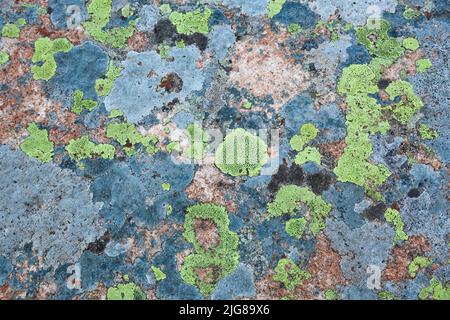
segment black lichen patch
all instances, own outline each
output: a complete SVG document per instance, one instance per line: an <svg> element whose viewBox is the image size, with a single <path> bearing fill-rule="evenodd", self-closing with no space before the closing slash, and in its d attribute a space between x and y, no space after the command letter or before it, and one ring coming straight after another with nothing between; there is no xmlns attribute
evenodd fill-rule
<svg viewBox="0 0 450 320"><path fill-rule="evenodd" d="M158 44L162 44L175 45L175 43L179 41L183 41L186 45L190 45L195 44L202 52L206 49L208 42L208 38L203 34L199 33L195 33L191 35L184 35L178 34L175 26L167 19L163 19L156 24L154 28L154 32L155 42Z"/></svg>
<svg viewBox="0 0 450 320"><path fill-rule="evenodd" d="M111 239L111 234L108 232L107 232L102 236L97 240L98 241L93 242L88 245L87 249L93 253L97 254L101 254L105 249L107 244L108 244Z"/></svg>
<svg viewBox="0 0 450 320"><path fill-rule="evenodd" d="M279 168L277 173L273 176L268 186L269 191L274 192L278 191L281 186L286 185L294 184L295 185L301 185L304 180L304 175L303 170L298 164L294 164L289 168L285 162Z"/></svg>
<svg viewBox="0 0 450 320"><path fill-rule="evenodd" d="M385 204L381 202L376 204L369 207L363 211L363 217L371 221L382 221L384 216L384 212L385 212L387 208Z"/></svg>
<svg viewBox="0 0 450 320"><path fill-rule="evenodd" d="M328 189L331 184L335 182L335 179L333 175L329 173L324 172L320 172L320 173L308 175L307 178L307 183L311 188L312 191L317 194L321 194L324 191Z"/></svg>
<svg viewBox="0 0 450 320"><path fill-rule="evenodd" d="M422 193L423 192L419 189L417 188L413 188L411 189L410 189L407 195L410 198L418 198Z"/></svg>

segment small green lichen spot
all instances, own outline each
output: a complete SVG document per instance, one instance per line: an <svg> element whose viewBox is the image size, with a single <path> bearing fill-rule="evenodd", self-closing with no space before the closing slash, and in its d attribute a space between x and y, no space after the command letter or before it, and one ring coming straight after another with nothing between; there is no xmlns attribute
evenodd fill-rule
<svg viewBox="0 0 450 320"><path fill-rule="evenodd" d="M2 36L6 38L19 38L20 33L20 29L16 24L8 23L3 26L2 32Z"/></svg>
<svg viewBox="0 0 450 320"><path fill-rule="evenodd" d="M426 58L427 59L420 59L416 61L416 71L420 73L422 73L426 71L427 70L432 67L432 63L431 60Z"/></svg>
<svg viewBox="0 0 450 320"><path fill-rule="evenodd" d="M299 24L295 23L291 23L287 28L287 31L291 34L296 34L300 33L302 29Z"/></svg>
<svg viewBox="0 0 450 320"><path fill-rule="evenodd" d="M301 286L305 280L310 279L311 277L310 273L305 270L300 269L291 259L283 258L278 263L274 270L276 272L273 276L273 280L279 282L283 283L283 284L288 290L292 292L297 286Z"/></svg>
<svg viewBox="0 0 450 320"><path fill-rule="evenodd" d="M402 98L400 102L394 103L391 107L394 118L402 124L407 124L416 112L424 105L420 97L414 94L413 86L408 82L403 80L398 80L389 84L385 91L389 96L390 100L394 100L398 97Z"/></svg>
<svg viewBox="0 0 450 320"><path fill-rule="evenodd" d="M164 191L170 191L171 187L170 183L164 182L161 186Z"/></svg>
<svg viewBox="0 0 450 320"><path fill-rule="evenodd" d="M403 13L403 17L408 20L411 20L420 16L420 12L408 6L406 6L404 11Z"/></svg>
<svg viewBox="0 0 450 320"><path fill-rule="evenodd" d="M128 283L126 284L119 284L115 287L108 288L107 295L107 299L110 300L143 300L147 299L145 294L136 284L132 283Z"/></svg>
<svg viewBox="0 0 450 320"><path fill-rule="evenodd" d="M205 34L209 33L208 22L212 12L209 8L204 8L203 12L199 9L194 11L185 13L179 12L173 12L169 15L169 19L176 27L178 33L182 34L191 35L195 33L201 33Z"/></svg>
<svg viewBox="0 0 450 320"><path fill-rule="evenodd" d="M282 7L286 1L287 0L269 0L268 7L268 17L271 18L278 14L281 11Z"/></svg>
<svg viewBox="0 0 450 320"><path fill-rule="evenodd" d="M394 294L389 291L385 290L383 291L381 291L378 295L378 297L382 300L396 300L396 298Z"/></svg>
<svg viewBox="0 0 450 320"><path fill-rule="evenodd" d="M224 173L234 176L255 176L260 173L262 167L269 159L267 152L267 145L260 138L241 128L239 128L232 131L227 135L222 143L217 148L215 156L215 165Z"/></svg>
<svg viewBox="0 0 450 320"><path fill-rule="evenodd" d="M75 114L80 115L82 111L86 109L86 110L91 111L97 106L97 102L93 100L87 99L83 99L84 95L82 91L80 90L76 90L74 94L74 98L72 110Z"/></svg>
<svg viewBox="0 0 450 320"><path fill-rule="evenodd" d="M24 140L20 146L21 150L26 154L31 157L33 157L43 162L50 162L52 158L54 146L53 142L49 141L48 136L47 130L43 129L39 129L36 123L30 123L27 129L29 136Z"/></svg>
<svg viewBox="0 0 450 320"><path fill-rule="evenodd" d="M97 79L95 83L95 87L96 91L99 96L107 96L111 91L115 81L120 75L123 68L121 67L115 66L112 60L109 64L108 70L105 76L101 79Z"/></svg>
<svg viewBox="0 0 450 320"><path fill-rule="evenodd" d="M408 272L411 277L414 278L416 277L417 273L420 269L422 269L426 268L432 264L432 262L431 258L426 257L422 256L416 256L411 262L408 267Z"/></svg>
<svg viewBox="0 0 450 320"><path fill-rule="evenodd" d="M165 279L166 279L166 275L160 268L155 266L151 266L151 268L154 274L156 281L161 281Z"/></svg>
<svg viewBox="0 0 450 320"><path fill-rule="evenodd" d="M425 124L421 124L419 127L418 131L421 139L424 140L431 140L437 138L439 135L437 131L430 128L429 127L429 126Z"/></svg>
<svg viewBox="0 0 450 320"><path fill-rule="evenodd" d="M286 222L285 231L291 236L297 239L300 239L303 235L305 227L306 227L307 221L305 218L300 218L296 219L291 219Z"/></svg>
<svg viewBox="0 0 450 320"><path fill-rule="evenodd" d="M111 111L108 117L109 118L115 118L124 116L124 114L122 110L118 109L115 109L111 110Z"/></svg>
<svg viewBox="0 0 450 320"><path fill-rule="evenodd" d="M57 67L56 62L54 58L54 54L58 52L67 52L71 50L73 46L67 39L63 38L59 38L54 40L50 40L49 38L38 38L35 43L35 51L31 61L35 64L31 68L32 73L35 80L43 80L47 81L53 77L56 71ZM36 65L36 63L42 63L42 65Z"/></svg>
<svg viewBox="0 0 450 320"><path fill-rule="evenodd" d="M405 242L408 238L408 236L404 231L404 223L402 219L401 218L399 211L396 210L391 208L388 208L385 212L384 214L386 221L393 224L394 226L395 233L394 238L394 244L395 244L400 241L405 240Z"/></svg>
<svg viewBox="0 0 450 320"><path fill-rule="evenodd" d="M415 38L409 37L403 40L403 47L407 49L412 51L416 51L420 46L419 42Z"/></svg>
<svg viewBox="0 0 450 320"><path fill-rule="evenodd" d="M0 51L0 66L2 66L8 62L10 58L8 54L6 52Z"/></svg>
<svg viewBox="0 0 450 320"><path fill-rule="evenodd" d="M336 292L330 289L329 289L325 291L324 295L326 300L337 300L337 296Z"/></svg>

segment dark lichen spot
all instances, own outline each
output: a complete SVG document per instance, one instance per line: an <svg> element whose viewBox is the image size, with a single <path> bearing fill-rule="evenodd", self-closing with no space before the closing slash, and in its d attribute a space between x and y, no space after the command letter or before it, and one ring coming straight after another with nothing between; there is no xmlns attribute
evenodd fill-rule
<svg viewBox="0 0 450 320"><path fill-rule="evenodd" d="M422 192L420 192L422 191L416 188L411 188L413 189L409 190L408 194L407 194L409 198L416 198L420 196Z"/></svg>
<svg viewBox="0 0 450 320"><path fill-rule="evenodd" d="M335 181L334 176L328 173L321 173L323 172L315 174L310 175L307 177L307 181L308 185L310 185L312 191L317 194L321 194L324 191L328 189L330 185Z"/></svg>
<svg viewBox="0 0 450 320"><path fill-rule="evenodd" d="M271 181L268 186L269 191L274 192L278 191L281 186L294 184L295 185L302 185L304 178L304 174L302 169L298 164L294 164L289 168L285 162L279 168L277 173L273 176Z"/></svg>
<svg viewBox="0 0 450 320"><path fill-rule="evenodd" d="M106 246L111 239L111 234L108 232L107 232L102 236L97 240L98 241L93 242L88 245L87 249L93 253L98 254L100 254L105 250Z"/></svg>
<svg viewBox="0 0 450 320"><path fill-rule="evenodd" d="M170 73L162 78L159 87L165 89L165 91L170 93L175 92L177 93L181 91L183 86L183 80L175 73Z"/></svg>
<svg viewBox="0 0 450 320"><path fill-rule="evenodd" d="M390 80L382 78L378 82L378 88L382 90L386 89L390 83Z"/></svg>
<svg viewBox="0 0 450 320"><path fill-rule="evenodd" d="M371 221L376 220L378 221L382 221L384 216L384 212L385 212L387 208L385 204L380 202L376 204L369 207L363 211L363 217Z"/></svg>

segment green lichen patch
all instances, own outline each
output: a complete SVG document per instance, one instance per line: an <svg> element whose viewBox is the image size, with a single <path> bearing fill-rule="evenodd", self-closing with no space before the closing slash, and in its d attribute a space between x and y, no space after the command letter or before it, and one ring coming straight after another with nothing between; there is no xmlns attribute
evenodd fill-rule
<svg viewBox="0 0 450 320"><path fill-rule="evenodd" d="M403 17L408 20L411 20L416 18L420 16L421 14L420 12L408 6L406 6L403 13Z"/></svg>
<svg viewBox="0 0 450 320"><path fill-rule="evenodd" d="M295 135L291 138L289 143L290 143L291 148L296 151L301 151L307 143L316 138L319 132L319 131L313 124L309 123L308 123L301 126L299 134Z"/></svg>
<svg viewBox="0 0 450 320"><path fill-rule="evenodd" d="M112 109L108 117L109 118L114 118L123 117L124 115L123 111L119 109Z"/></svg>
<svg viewBox="0 0 450 320"><path fill-rule="evenodd" d="M54 146L53 142L49 141L48 136L47 130L43 129L39 129L36 123L30 123L27 129L29 136L24 140L20 146L21 150L26 154L31 157L33 157L43 162L50 162L52 159Z"/></svg>
<svg viewBox="0 0 450 320"><path fill-rule="evenodd" d="M262 167L269 159L267 152L267 145L258 137L243 129L239 128L229 133L218 147L215 156L215 165L224 173L234 176L256 176L261 171Z"/></svg>
<svg viewBox="0 0 450 320"><path fill-rule="evenodd" d="M117 286L108 288L107 295L107 299L110 300L143 300L147 299L145 294L140 287L133 283L128 283L126 284L118 284Z"/></svg>
<svg viewBox="0 0 450 320"><path fill-rule="evenodd" d="M273 280L281 283L291 292L295 290L295 288L302 285L304 281L311 278L311 276L309 272L298 267L291 259L283 258L278 263L274 270Z"/></svg>
<svg viewBox="0 0 450 320"><path fill-rule="evenodd" d="M312 162L316 163L320 165L321 161L321 157L320 153L317 148L313 147L305 147L304 149L297 154L294 161L296 164L301 165L308 162Z"/></svg>
<svg viewBox="0 0 450 320"><path fill-rule="evenodd" d="M407 124L416 112L424 105L420 97L414 94L414 91L411 84L409 82L402 80L397 80L397 81L390 83L386 90L385 90L391 100L395 100L397 97L401 97L401 101L390 106L393 114L394 118L402 124Z"/></svg>
<svg viewBox="0 0 450 320"><path fill-rule="evenodd" d="M115 81L120 75L123 68L121 67L115 66L112 60L109 64L108 70L105 76L101 79L97 79L95 83L95 87L96 91L99 96L107 96L111 91Z"/></svg>
<svg viewBox="0 0 450 320"><path fill-rule="evenodd" d="M164 191L170 191L171 187L170 183L166 182L164 182L164 184L163 182L161 186L163 190Z"/></svg>
<svg viewBox="0 0 450 320"><path fill-rule="evenodd" d="M414 38L410 37L403 39L403 46L404 48L412 51L416 51L420 46L419 41Z"/></svg>
<svg viewBox="0 0 450 320"><path fill-rule="evenodd" d="M381 300L395 300L397 299L395 295L389 291L388 290L384 290L379 293L378 296Z"/></svg>
<svg viewBox="0 0 450 320"><path fill-rule="evenodd" d="M7 63L10 59L10 57L6 52L0 51L0 66L2 66Z"/></svg>
<svg viewBox="0 0 450 320"><path fill-rule="evenodd" d="M83 136L83 137L76 139L71 140L65 148L69 155L71 159L78 161L78 162L85 159L96 157L107 159L113 159L115 154L115 150L114 146L107 144L96 144L90 140L88 136Z"/></svg>
<svg viewBox="0 0 450 320"><path fill-rule="evenodd" d="M20 24L16 23L8 23L4 25L2 29L2 36L6 38L19 38L20 34Z"/></svg>
<svg viewBox="0 0 450 320"><path fill-rule="evenodd" d="M156 144L158 140L156 136L145 136L139 133L134 125L130 123L126 123L110 122L107 127L106 136L116 141L123 147L126 154L130 156L136 153L136 146L140 144L145 148L146 151L150 156L158 151Z"/></svg>
<svg viewBox="0 0 450 320"><path fill-rule="evenodd" d="M201 127L194 123L187 126L186 130L189 138L189 146L186 151L187 157L198 160L203 160L206 155L208 148L208 144L210 137Z"/></svg>
<svg viewBox="0 0 450 320"><path fill-rule="evenodd" d="M85 110L91 111L97 106L97 102L93 100L87 99L83 99L84 95L82 91L80 90L76 90L74 94L73 105L72 110L75 114L80 115L84 109Z"/></svg>
<svg viewBox="0 0 450 320"><path fill-rule="evenodd" d="M419 129L418 128L419 135L422 140L431 140L437 138L439 135L437 131L429 127L428 125L424 124L420 124Z"/></svg>
<svg viewBox="0 0 450 320"><path fill-rule="evenodd" d="M83 23L86 32L93 38L102 43L115 48L122 48L126 46L128 38L129 38L134 34L136 23L136 21L130 21L127 27L117 27L105 30L109 22L111 13L112 4L112 0L92 0L87 8L90 16L90 20Z"/></svg>
<svg viewBox="0 0 450 320"><path fill-rule="evenodd" d="M300 33L302 30L301 26L299 24L295 23L292 23L288 25L287 30L290 34L294 35Z"/></svg>
<svg viewBox="0 0 450 320"><path fill-rule="evenodd" d="M432 259L427 257L421 256L417 256L412 260L408 266L408 271L409 275L413 278L415 278L419 270L422 269L429 267L432 263Z"/></svg>
<svg viewBox="0 0 450 320"><path fill-rule="evenodd" d="M304 218L299 218L295 219L291 219L286 222L285 229L288 234L293 237L297 239L298 239L302 238L307 222L308 221Z"/></svg>
<svg viewBox="0 0 450 320"><path fill-rule="evenodd" d="M408 236L404 230L404 223L400 215L399 211L396 210L391 208L389 208L385 211L384 216L386 220L386 221L393 224L395 232L394 239L394 244L399 243L397 242L404 240L405 242L408 238Z"/></svg>
<svg viewBox="0 0 450 320"><path fill-rule="evenodd" d="M206 34L209 32L208 22L212 12L209 8L205 8L202 12L200 9L190 12L183 13L181 12L173 12L169 14L169 19L176 27L178 33L187 35L191 35L195 33L199 33Z"/></svg>
<svg viewBox="0 0 450 320"><path fill-rule="evenodd" d="M151 266L151 268L154 274L156 281L161 281L165 279L166 279L166 275L160 268L155 266Z"/></svg>
<svg viewBox="0 0 450 320"><path fill-rule="evenodd" d="M238 236L229 230L229 220L227 212L224 207L212 204L200 204L189 207L185 218L184 227L185 230L183 234L186 240L194 246L194 253L186 257L182 264L181 273L182 279L187 283L197 286L202 294L206 296L210 295L216 287L218 281L235 270L239 262L238 243ZM220 240L216 246L205 248L197 239L194 227L194 223L198 220L211 220L216 227Z"/></svg>
<svg viewBox="0 0 450 320"><path fill-rule="evenodd" d="M315 194L307 188L294 185L288 185L282 187L277 193L273 202L270 202L267 206L268 213L270 218L280 217L285 214L293 215L297 213L299 205L303 203L308 207L310 215L306 217L309 223L308 228L312 235L316 236L319 232L325 228L325 219L331 211L331 205L324 201L322 197Z"/></svg>
<svg viewBox="0 0 450 320"><path fill-rule="evenodd" d="M269 0L268 7L268 17L271 18L278 14L281 10L286 0Z"/></svg>
<svg viewBox="0 0 450 320"><path fill-rule="evenodd" d="M422 73L426 71L427 70L432 67L432 63L430 59L424 58L426 59L420 59L416 61L416 71L420 73Z"/></svg>
<svg viewBox="0 0 450 320"><path fill-rule="evenodd" d="M35 80L43 80L47 81L51 79L54 75L56 71L57 67L56 62L54 58L54 54L58 52L67 52L71 50L73 46L66 38L60 38L52 40L46 37L37 39L35 43L35 50L34 54L32 58L33 65L31 68L32 73ZM37 63L41 63L41 65L36 65Z"/></svg>
<svg viewBox="0 0 450 320"><path fill-rule="evenodd" d="M334 290L329 289L325 291L324 296L326 300L336 300L338 299L338 295L337 294Z"/></svg>
<svg viewBox="0 0 450 320"><path fill-rule="evenodd" d="M357 28L356 31L356 35L358 42L364 45L368 50L371 55L388 60L390 64L397 60L403 53L404 49L400 43L396 38L391 37L388 33L390 26L389 22L383 19L379 19L368 22L366 26Z"/></svg>
<svg viewBox="0 0 450 320"><path fill-rule="evenodd" d="M442 300L450 300L450 285L446 285L441 283L437 278L433 277L430 282L429 286L426 287L422 289L421 290L419 294L419 299L423 300L427 299Z"/></svg>

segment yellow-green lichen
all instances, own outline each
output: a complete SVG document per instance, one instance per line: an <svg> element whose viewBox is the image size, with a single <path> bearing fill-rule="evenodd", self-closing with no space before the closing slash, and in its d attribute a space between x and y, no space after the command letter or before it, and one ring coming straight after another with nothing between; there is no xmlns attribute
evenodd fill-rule
<svg viewBox="0 0 450 320"><path fill-rule="evenodd" d="M286 222L285 229L288 234L293 237L297 239L298 239L302 238L307 222L308 221L304 218L299 218L295 219L291 219Z"/></svg>
<svg viewBox="0 0 450 320"><path fill-rule="evenodd" d="M423 300L427 299L440 300L450 300L450 285L446 285L441 283L437 278L433 277L430 282L429 286L426 287L422 289L421 290L419 294L419 299Z"/></svg>
<svg viewBox="0 0 450 320"><path fill-rule="evenodd" d="M35 80L39 80L39 79L47 81L53 77L56 71L57 67L56 62L54 58L54 54L58 52L67 52L71 50L73 46L68 40L64 38L60 38L52 40L46 37L37 39L35 43L35 50L34 54L32 58L33 65L31 68L32 73ZM36 65L37 63L41 63L41 65Z"/></svg>
<svg viewBox="0 0 450 320"><path fill-rule="evenodd" d="M7 63L9 61L10 57L6 52L0 51L0 67Z"/></svg>
<svg viewBox="0 0 450 320"><path fill-rule="evenodd" d="M385 211L384 216L386 220L386 221L393 224L395 232L394 239L394 244L398 243L400 241L405 240L405 242L408 238L408 236L404 230L404 223L402 219L401 218L399 211L396 210L391 208L389 208Z"/></svg>
<svg viewBox="0 0 450 320"><path fill-rule="evenodd" d="M299 134L295 135L291 138L289 143L290 143L291 148L296 151L301 151L305 145L311 141L312 140L316 138L319 131L313 124L309 123L308 123L301 126Z"/></svg>
<svg viewBox="0 0 450 320"><path fill-rule="evenodd" d="M291 292L295 290L295 288L302 285L304 281L311 278L311 276L309 272L305 270L300 269L291 259L283 258L278 263L274 270L273 280L281 283Z"/></svg>
<svg viewBox="0 0 450 320"><path fill-rule="evenodd" d="M432 63L430 59L426 58L424 59L418 59L416 62L416 71L420 73L422 73L426 71L427 70L432 67Z"/></svg>
<svg viewBox="0 0 450 320"><path fill-rule="evenodd" d="M83 99L84 95L82 91L80 90L76 90L74 94L73 105L72 110L75 114L80 115L84 109L85 110L91 111L97 106L97 102L93 100L87 99Z"/></svg>
<svg viewBox="0 0 450 320"><path fill-rule="evenodd" d="M20 34L20 28L24 26L26 24L26 20L24 18L20 18L14 23L8 23L3 26L2 31L2 36L6 38L19 38Z"/></svg>
<svg viewBox="0 0 450 320"><path fill-rule="evenodd" d="M408 20L411 20L416 18L420 16L420 12L408 6L406 6L403 13L403 17Z"/></svg>
<svg viewBox="0 0 450 320"><path fill-rule="evenodd" d="M437 138L439 135L437 131L433 129L431 129L428 125L424 124L420 124L418 131L421 139L424 140L431 140Z"/></svg>
<svg viewBox="0 0 450 320"><path fill-rule="evenodd" d="M96 91L99 96L107 96L111 91L114 84L114 82L120 75L123 68L121 67L115 66L112 60L109 64L108 70L106 74L103 78L99 79L97 79L95 83L95 87Z"/></svg>
<svg viewBox="0 0 450 320"><path fill-rule="evenodd" d="M417 256L412 260L408 266L408 272L411 277L414 278L416 277L417 273L420 269L423 269L429 267L432 263L432 259L427 257L421 256Z"/></svg>
<svg viewBox="0 0 450 320"><path fill-rule="evenodd" d="M215 156L215 165L224 173L234 176L256 176L261 170L263 165L268 161L267 146L260 138L243 129L239 128L232 131L227 135L222 143L217 148Z"/></svg>
<svg viewBox="0 0 450 320"><path fill-rule="evenodd" d="M49 141L48 136L47 130L43 129L39 129L36 123L30 123L27 129L29 136L24 140L20 146L21 150L26 154L31 157L33 157L43 162L50 162L52 159L54 146L53 142Z"/></svg>
<svg viewBox="0 0 450 320"><path fill-rule="evenodd" d="M65 148L69 155L71 159L78 161L78 162L85 159L96 157L107 159L113 159L115 154L115 150L114 146L107 144L96 144L90 140L88 136L84 136L77 139L71 140Z"/></svg>
<svg viewBox="0 0 450 320"><path fill-rule="evenodd" d="M109 22L111 13L112 4L112 0L92 0L87 8L91 19L83 24L87 33L97 41L115 48L122 48L126 46L128 38L129 38L134 34L136 23L136 21L130 21L127 27L117 27L105 30Z"/></svg>
<svg viewBox="0 0 450 320"><path fill-rule="evenodd" d="M299 209L299 205L303 203L308 207L310 214L306 217L309 223L308 227L312 235L316 236L319 232L325 228L325 220L331 210L331 205L324 201L322 197L315 194L307 188L294 185L288 185L282 187L277 193L273 202L270 202L267 206L268 213L270 218L280 217L285 214L295 215Z"/></svg>
<svg viewBox="0 0 450 320"><path fill-rule="evenodd" d="M403 46L404 48L412 51L416 51L420 46L419 41L414 38L410 37L403 39Z"/></svg>
<svg viewBox="0 0 450 320"><path fill-rule="evenodd" d="M128 283L126 284L118 284L117 286L108 288L107 295L107 299L110 300L143 300L147 299L145 294L136 284L132 283Z"/></svg>
<svg viewBox="0 0 450 320"><path fill-rule="evenodd" d="M420 97L415 94L411 84L409 82L402 80L397 80L397 81L390 83L386 90L385 90L389 97L392 101L399 97L402 100L390 106L394 117L397 120L402 124L407 124L416 112L424 105Z"/></svg>
<svg viewBox="0 0 450 320"><path fill-rule="evenodd" d="M165 279L166 279L166 275L160 268L155 266L151 266L151 268L154 274L156 281L161 281Z"/></svg>
<svg viewBox="0 0 450 320"><path fill-rule="evenodd" d="M155 146L158 141L157 136L145 136L139 133L134 125L130 123L124 123L112 122L108 124L107 129L106 136L116 141L123 147L126 154L130 156L136 153L136 147L139 143L144 147L147 153L151 155L157 152L158 148Z"/></svg>
<svg viewBox="0 0 450 320"><path fill-rule="evenodd" d="M281 10L286 0L269 0L268 7L268 17L271 18L278 14Z"/></svg>
<svg viewBox="0 0 450 320"><path fill-rule="evenodd" d="M169 19L176 27L178 33L182 34L191 35L195 33L200 33L207 34L209 31L208 22L212 12L209 8L206 8L202 11L198 9L194 11L185 13L179 12L173 12L169 14Z"/></svg>
<svg viewBox="0 0 450 320"><path fill-rule="evenodd" d="M224 207L212 204L200 204L189 207L185 218L184 227L185 230L183 234L186 240L194 246L194 253L189 255L184 259L180 273L182 278L186 283L197 286L202 294L206 296L210 295L216 287L218 281L235 270L239 262L238 241L238 236L233 232L229 230L229 220L227 212ZM204 247L197 239L194 227L194 223L199 220L209 220L213 222L217 230L218 235L220 239L216 245L211 247ZM203 273L201 278L198 273L200 269Z"/></svg>

